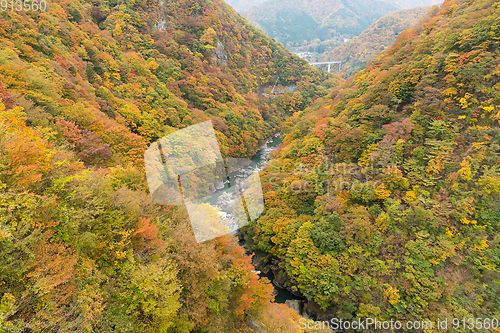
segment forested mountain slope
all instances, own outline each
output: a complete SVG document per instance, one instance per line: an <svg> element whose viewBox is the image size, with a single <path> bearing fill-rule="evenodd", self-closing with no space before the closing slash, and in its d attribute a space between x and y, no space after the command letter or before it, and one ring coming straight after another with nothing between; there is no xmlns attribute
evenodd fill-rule
<svg viewBox="0 0 500 333"><path fill-rule="evenodd" d="M414 26L420 18L424 17L430 8L426 6L402 10L388 14L374 22L369 28L363 31L360 35L355 37L351 40L335 48L323 56L325 61L332 61L330 60L342 61L341 71L337 74L347 77L351 77L365 67L368 61L390 46L396 40L396 36L401 32Z"/></svg>
<svg viewBox="0 0 500 333"><path fill-rule="evenodd" d="M303 295L343 318L374 318L392 320L444 319L490 318L499 316L500 283L500 101L500 3L490 0L464 1L451 0L431 10L417 26L400 34L392 47L382 53L367 67L341 88L304 111L296 112L285 125L284 145L273 165L265 170L266 214L246 229L248 242L291 290Z"/></svg>
<svg viewBox="0 0 500 333"><path fill-rule="evenodd" d="M148 194L143 165L144 152L148 144L178 129L211 119L224 156L250 156L266 136L275 133L288 113L325 94L339 79L321 73L251 26L222 1L85 1L77 1L47 1L47 12L7 10L0 14L0 331L43 332L250 332L252 327L264 325L283 332L295 331L298 319L287 307L270 304L272 287L255 274L249 258L231 235L201 244L196 243L184 208L154 205ZM278 74L282 85L294 85L298 90L271 100L257 93L275 82Z"/></svg>
<svg viewBox="0 0 500 333"><path fill-rule="evenodd" d="M343 34L351 36L359 34L378 18L398 9L395 5L386 2L373 0L367 1L356 1L344 2L339 0L333 1L316 1L311 3L301 0L270 0L243 13L246 18L278 41L288 46L295 46L296 43L302 45L305 40L310 42L316 39L324 40L329 39L338 34Z"/></svg>
<svg viewBox="0 0 500 333"><path fill-rule="evenodd" d="M298 0L269 0L242 13L249 21L259 27L269 35L288 47L299 46L309 46L313 41L320 42L329 41L328 45L342 43L344 38L351 38L358 35L378 19L389 13L405 8L441 3L437 0L425 0L407 7L408 2L397 0L388 1L380 0L335 0L331 1L319 0L312 1Z"/></svg>

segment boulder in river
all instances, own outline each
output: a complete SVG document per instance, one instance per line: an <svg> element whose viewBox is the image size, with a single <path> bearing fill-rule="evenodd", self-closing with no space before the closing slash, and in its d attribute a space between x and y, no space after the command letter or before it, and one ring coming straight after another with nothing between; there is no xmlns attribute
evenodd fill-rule
<svg viewBox="0 0 500 333"><path fill-rule="evenodd" d="M286 300L285 303L285 305L294 310L298 312L297 313L301 314L301 307L302 301L300 300Z"/></svg>
<svg viewBox="0 0 500 333"><path fill-rule="evenodd" d="M224 188L224 182L220 180L216 180L215 183L215 188L218 190L220 190Z"/></svg>

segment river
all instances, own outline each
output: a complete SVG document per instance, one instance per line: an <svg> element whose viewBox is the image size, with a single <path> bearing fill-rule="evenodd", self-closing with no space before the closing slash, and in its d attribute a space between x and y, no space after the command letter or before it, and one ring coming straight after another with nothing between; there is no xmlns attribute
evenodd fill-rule
<svg viewBox="0 0 500 333"><path fill-rule="evenodd" d="M277 134L269 138L260 148L255 155L251 158L251 162L241 170L242 174L250 175L263 170L270 160L270 153L280 145L282 141L279 134ZM288 300L302 300L302 298L296 296L285 289L280 288L274 285L274 287L278 294L275 297L275 303L284 303ZM217 199L225 193L230 192L232 187L235 184L226 183L223 188L214 192L212 196L210 196L206 202L211 204L211 205L216 207ZM272 282L274 278L273 274L270 270L268 274L259 271L259 276L268 278ZM223 212L218 213L224 218L227 218L227 214ZM240 240L240 245L245 246L244 240ZM245 248L247 251L247 255L252 254Z"/></svg>
<svg viewBox="0 0 500 333"><path fill-rule="evenodd" d="M259 148L254 156L250 158L250 163L237 171L242 174L247 175L256 173L262 170L267 164L269 160L269 156L271 152L277 148L282 141L279 134L279 133L267 139L265 143ZM216 202L219 197L225 193L230 192L234 184L230 183L226 183L223 188L214 192L206 201L206 202L211 204L212 206L216 206Z"/></svg>

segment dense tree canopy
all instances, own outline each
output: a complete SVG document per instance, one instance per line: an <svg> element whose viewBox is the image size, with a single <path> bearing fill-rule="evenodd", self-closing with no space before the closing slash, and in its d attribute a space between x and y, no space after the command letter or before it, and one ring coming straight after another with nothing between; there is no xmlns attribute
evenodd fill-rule
<svg viewBox="0 0 500 333"><path fill-rule="evenodd" d="M347 42L334 48L323 56L325 61L332 60L342 61L341 69L339 75L350 78L359 71L365 68L368 63L381 52L389 48L396 39L397 35L405 30L414 26L420 18L424 17L431 7L426 6L406 9L387 14L376 21L360 34Z"/></svg>
<svg viewBox="0 0 500 333"><path fill-rule="evenodd" d="M1 11L0 23L0 331L89 332L250 332L255 325L279 332L297 331L298 315L282 305L272 303L272 285L255 273L250 258L230 235L200 244L196 243L185 208L155 205L149 197L143 166L144 151L149 144L178 129L207 120L212 122L224 156L251 156L266 137L275 133L286 116L327 93L340 80L332 75L324 75L248 24L222 1L49 1L46 12ZM279 75L279 87L293 85L298 89L293 93L267 98L260 93L275 83Z"/></svg>
<svg viewBox="0 0 500 333"><path fill-rule="evenodd" d="M383 319L428 319L435 322L438 318L490 318L498 315L500 270L499 244L500 210L500 75L500 7L498 2L486 0L472 1L451 0L431 10L419 24L399 35L394 45L374 59L371 64L343 86L303 111L298 111L285 122L284 143L272 164L264 171L267 212L247 228L247 241L263 260L285 274L287 287L343 318L368 317Z"/></svg>

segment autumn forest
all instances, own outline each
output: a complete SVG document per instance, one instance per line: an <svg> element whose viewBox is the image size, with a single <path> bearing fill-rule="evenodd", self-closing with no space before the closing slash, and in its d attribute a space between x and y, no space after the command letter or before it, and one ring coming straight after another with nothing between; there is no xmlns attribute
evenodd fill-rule
<svg viewBox="0 0 500 333"><path fill-rule="evenodd" d="M299 320L342 320L418 320L500 318L500 4L493 0L450 0L430 8L414 26L399 33L393 44L374 58L355 58L359 49L341 48L355 63L343 77L312 66L250 24L222 0L108 0L50 0L45 11L0 11L0 332L155 332L176 333L317 332L299 326ZM210 120L223 157L251 157L277 132L283 140L260 173L265 208L263 214L236 233L197 243L185 206L158 205L151 198L145 173L144 152L159 139L186 127ZM301 299L302 312L274 300L277 286ZM372 43L364 36L358 45L381 46L388 38ZM482 331L500 332L499 325ZM473 331L458 327L454 332ZM273 276L272 283L262 272Z"/></svg>

